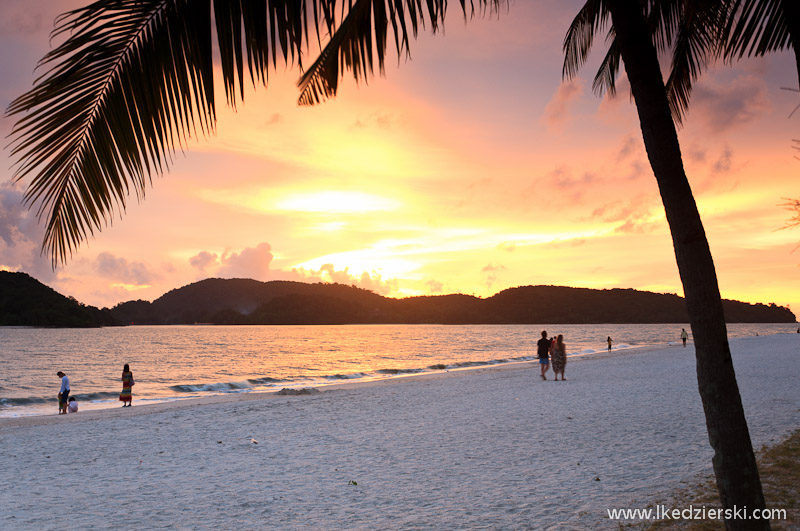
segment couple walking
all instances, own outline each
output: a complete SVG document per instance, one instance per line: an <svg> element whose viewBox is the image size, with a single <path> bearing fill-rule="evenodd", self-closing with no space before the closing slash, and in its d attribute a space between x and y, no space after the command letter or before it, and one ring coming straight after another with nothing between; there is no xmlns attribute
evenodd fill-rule
<svg viewBox="0 0 800 531"><path fill-rule="evenodd" d="M547 339L547 331L542 331L542 338L537 342L538 351L538 355L541 371L541 376L542 380L547 380L546 373L550 366L550 359L552 358L553 371L555 374L555 381L559 380L558 375L561 374L561 379L566 380L564 374L566 362L566 350L563 341L563 335L559 334L555 339Z"/></svg>

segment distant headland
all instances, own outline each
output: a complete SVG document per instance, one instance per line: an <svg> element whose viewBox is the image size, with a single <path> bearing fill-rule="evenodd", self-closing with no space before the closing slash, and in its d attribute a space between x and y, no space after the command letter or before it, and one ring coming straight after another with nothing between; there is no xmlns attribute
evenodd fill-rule
<svg viewBox="0 0 800 531"><path fill-rule="evenodd" d="M487 298L461 294L410 297L401 299L387 298L357 287L338 284L313 284L285 281L262 282L250 279L207 279L170 291L152 302L140 300L125 302L111 308L98 309L62 295L26 274L0 271L0 326L85 327L130 325L209 324L314 324L508 324L687 323L688 319L683 298L673 294L664 294L628 289L594 289L553 286L525 286L507 289ZM797 319L790 309L780 306L723 300L726 320L731 323L794 323Z"/></svg>

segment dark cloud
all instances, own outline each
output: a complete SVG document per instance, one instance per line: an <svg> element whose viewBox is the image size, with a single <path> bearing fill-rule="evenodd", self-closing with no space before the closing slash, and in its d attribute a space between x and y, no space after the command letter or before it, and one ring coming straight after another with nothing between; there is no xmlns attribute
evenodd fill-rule
<svg viewBox="0 0 800 531"><path fill-rule="evenodd" d="M0 267L27 272L44 283L55 279L56 275L49 259L41 254L41 243L43 239L44 229L38 222L34 213L29 210L22 202L24 193L20 185L8 181L0 185Z"/></svg>
<svg viewBox="0 0 800 531"><path fill-rule="evenodd" d="M94 269L100 276L123 283L144 286L148 285L158 278L158 275L151 271L146 265L141 262L129 262L124 258L119 258L108 252L102 252L96 258L94 264Z"/></svg>
<svg viewBox="0 0 800 531"><path fill-rule="evenodd" d="M629 134L624 138L622 147L620 149L617 154L617 162L621 162L637 152L638 151L643 151L643 143L641 139L632 134Z"/></svg>
<svg viewBox="0 0 800 531"><path fill-rule="evenodd" d="M724 85L716 85L709 83L700 83L693 89L691 114L701 120L713 133L719 133L749 122L769 109L768 91L764 81L754 76L739 77L732 82Z"/></svg>
<svg viewBox="0 0 800 531"><path fill-rule="evenodd" d="M42 12L37 9L31 9L31 2L28 0L4 0L3 10L4 9L3 17L0 18L0 32L7 34L21 34L26 35L39 32L44 29L44 17ZM48 30L51 21L48 20Z"/></svg>
<svg viewBox="0 0 800 531"><path fill-rule="evenodd" d="M733 154L730 148L726 146L723 152L720 156L712 165L712 172L715 174L726 174L730 172L732 165L732 158Z"/></svg>

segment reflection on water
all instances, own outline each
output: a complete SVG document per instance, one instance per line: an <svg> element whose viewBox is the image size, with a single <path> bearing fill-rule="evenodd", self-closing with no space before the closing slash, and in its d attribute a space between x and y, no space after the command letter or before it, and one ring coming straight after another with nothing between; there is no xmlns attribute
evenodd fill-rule
<svg viewBox="0 0 800 531"><path fill-rule="evenodd" d="M60 369L69 375L74 393L87 407L115 407L123 364L129 363L135 375L134 402L209 394L317 385L348 379L386 378L421 372L529 359L535 352L535 344L544 328L551 335L564 334L569 354L589 354L606 349L606 336L613 337L615 350L650 345L678 345L681 325L469 325L465 326L401 325L292 326L153 326L92 329L46 329L0 328L0 417L51 412L60 381L55 374ZM730 336L795 332L796 325L786 324L729 324Z"/></svg>

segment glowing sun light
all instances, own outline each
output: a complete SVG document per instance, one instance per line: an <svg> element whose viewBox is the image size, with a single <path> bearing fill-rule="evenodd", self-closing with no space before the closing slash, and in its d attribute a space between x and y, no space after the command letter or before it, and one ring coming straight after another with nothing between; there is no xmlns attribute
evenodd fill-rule
<svg viewBox="0 0 800 531"><path fill-rule="evenodd" d="M292 195L277 202L277 207L283 210L307 212L344 213L361 213L392 210L396 209L400 203L396 200L362 192L342 191L324 191L312 193Z"/></svg>

